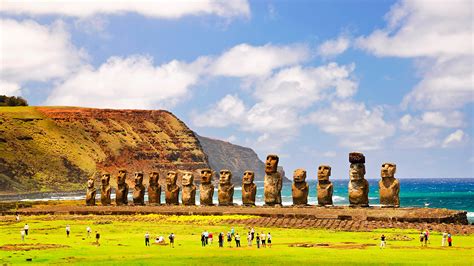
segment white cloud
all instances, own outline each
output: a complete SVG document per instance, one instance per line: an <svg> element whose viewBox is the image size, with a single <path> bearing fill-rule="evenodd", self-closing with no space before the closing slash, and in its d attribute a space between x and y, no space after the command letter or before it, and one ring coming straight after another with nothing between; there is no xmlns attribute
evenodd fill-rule
<svg viewBox="0 0 474 266"><path fill-rule="evenodd" d="M466 141L467 139L467 135L461 130L459 129L457 130L446 137L443 142L442 147L450 147L458 145Z"/></svg>
<svg viewBox="0 0 474 266"><path fill-rule="evenodd" d="M333 151L329 151L325 152L321 155L324 157L328 157L333 158L331 157L336 157L337 153Z"/></svg>
<svg viewBox="0 0 474 266"><path fill-rule="evenodd" d="M440 127L444 127L448 128L459 127L463 125L463 115L461 112L457 111L452 111L454 112L427 112L423 113L421 118L421 122L425 124Z"/></svg>
<svg viewBox="0 0 474 266"><path fill-rule="evenodd" d="M474 76L472 65L474 58L474 49L472 45L473 29L472 19L473 15L473 4L471 0L433 1L419 0L417 1L403 1L394 5L386 17L388 24L386 28L377 30L365 37L358 38L357 46L378 56L391 56L407 58L415 58L419 61L418 68L422 75L422 79L408 95L403 100L402 106L426 109L456 109L474 101L474 88L473 84Z"/></svg>
<svg viewBox="0 0 474 266"><path fill-rule="evenodd" d="M193 113L191 115L193 122L196 126L203 127L225 127L231 124L240 123L246 110L245 106L243 102L238 96L234 95L227 95L219 101L214 107L204 113L200 114Z"/></svg>
<svg viewBox="0 0 474 266"><path fill-rule="evenodd" d="M50 105L84 106L93 107L152 109L156 108L170 108L187 96L190 87L197 82L199 73L205 60L197 60L190 64L174 60L168 63L155 67L151 58L137 55L124 58L118 57L112 57L95 70L88 65L54 88L46 103Z"/></svg>
<svg viewBox="0 0 474 266"><path fill-rule="evenodd" d="M347 148L365 150L376 149L380 148L383 141L394 134L395 127L385 122L383 118L383 110L379 107L369 109L362 103L358 103L350 101L344 101L342 102L332 102L329 108L324 108L318 111L312 113L307 117L307 122L316 124L324 132L340 137L340 145Z"/></svg>
<svg viewBox="0 0 474 266"><path fill-rule="evenodd" d="M226 1L210 0L188 1L159 0L157 1L112 1L108 0L98 1L79 1L57 0L42 1L28 0L23 1L13 0L3 0L0 6L0 12L12 14L24 14L36 16L45 15L60 15L80 18L98 15L120 15L128 13L134 13L153 18L175 19L189 15L214 15L228 18L241 16L246 17L250 17L250 8L247 0L232 0Z"/></svg>
<svg viewBox="0 0 474 266"><path fill-rule="evenodd" d="M235 77L260 76L270 74L272 70L282 67L299 63L309 59L309 49L304 45L277 46L269 44L262 46L253 46L246 44L241 44L231 48L215 59L215 62L210 66L209 70L211 74L216 75Z"/></svg>
<svg viewBox="0 0 474 266"><path fill-rule="evenodd" d="M15 96L17 96L21 95L20 87L18 84L1 80L0 81L0 95Z"/></svg>
<svg viewBox="0 0 474 266"><path fill-rule="evenodd" d="M344 52L349 48L350 42L348 37L344 36L340 36L336 39L328 40L322 43L318 48L318 54L323 57L326 58L334 57Z"/></svg>
<svg viewBox="0 0 474 266"><path fill-rule="evenodd" d="M27 20L19 22L14 20L6 19L0 20L0 78L6 81L19 83L29 81L47 81L54 78L61 78L69 74L81 65L86 57L85 53L72 45L69 35L60 21L48 26L41 25L31 20Z"/></svg>

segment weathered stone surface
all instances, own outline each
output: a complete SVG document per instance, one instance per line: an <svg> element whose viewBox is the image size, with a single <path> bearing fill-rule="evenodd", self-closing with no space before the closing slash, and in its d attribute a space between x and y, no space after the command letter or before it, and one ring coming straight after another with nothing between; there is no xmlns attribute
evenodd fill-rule
<svg viewBox="0 0 474 266"><path fill-rule="evenodd" d="M267 156L265 168L264 187L264 197L265 205L273 206L276 205L281 205L281 199L282 179L281 174L277 172L279 157L272 154Z"/></svg>
<svg viewBox="0 0 474 266"><path fill-rule="evenodd" d="M233 205L234 184L233 186L232 182L232 173L228 170L224 169L220 171L220 176L218 190L218 201L220 206L224 206Z"/></svg>
<svg viewBox="0 0 474 266"><path fill-rule="evenodd" d="M294 172L293 176L292 193L293 201L293 205L307 205L309 188L307 182L305 181L306 179L306 170L302 169L296 169Z"/></svg>
<svg viewBox="0 0 474 266"><path fill-rule="evenodd" d="M205 206L212 206L213 204L214 185L212 184L213 174L212 170L208 168L204 168L206 169L201 169L200 174L201 179L200 190L200 205Z"/></svg>
<svg viewBox="0 0 474 266"><path fill-rule="evenodd" d="M254 183L254 178L255 176L253 171L247 171L249 170L245 171L242 180L242 201L244 206L255 206L256 194L257 187Z"/></svg>
<svg viewBox="0 0 474 266"><path fill-rule="evenodd" d="M150 172L149 177L148 196L148 200L149 204L157 204L157 205L161 204L161 186L159 183L159 172L153 171L154 172Z"/></svg>
<svg viewBox="0 0 474 266"><path fill-rule="evenodd" d="M107 206L111 204L111 194L110 177L111 177L109 173L103 173L101 177L101 203L102 205Z"/></svg>
<svg viewBox="0 0 474 266"><path fill-rule="evenodd" d="M176 183L177 179L177 173L174 171L168 171L166 179L165 196L165 200L167 205L179 205L179 192L180 188L179 187Z"/></svg>
<svg viewBox="0 0 474 266"><path fill-rule="evenodd" d="M86 200L86 205L89 206L95 206L96 204L96 191L97 191L94 185L94 178L92 177L93 178L89 178L87 183Z"/></svg>
<svg viewBox="0 0 474 266"><path fill-rule="evenodd" d="M196 186L194 184L194 177L193 173L188 171L184 171L182 174L182 204L185 205L195 205L196 190Z"/></svg>
<svg viewBox="0 0 474 266"><path fill-rule="evenodd" d="M349 161L351 162L349 174L350 175L350 179L348 187L349 201L351 207L368 207L369 205L368 197L369 189L369 185L368 181L364 177L366 172L364 163L366 159L362 153L353 152L349 154Z"/></svg>
<svg viewBox="0 0 474 266"><path fill-rule="evenodd" d="M133 203L136 205L144 205L145 186L143 184L143 172L136 172L134 176L134 182L135 184L133 194Z"/></svg>
<svg viewBox="0 0 474 266"><path fill-rule="evenodd" d="M128 197L129 187L127 183L126 182L127 175L127 171L123 169L119 171L119 175L118 173L117 180L116 199L116 205L118 206L123 205L127 205L128 203Z"/></svg>
<svg viewBox="0 0 474 266"><path fill-rule="evenodd" d="M331 167L327 165L320 165L318 168L318 180L317 189L318 205L321 206L333 205L332 197L333 193L333 185L329 180L329 178L331 174Z"/></svg>
<svg viewBox="0 0 474 266"><path fill-rule="evenodd" d="M381 178L382 178L379 182L380 204L386 206L395 207L399 207L400 203L399 202L399 196L400 186L399 181L395 178L396 168L396 164L392 163L383 163L381 171Z"/></svg>

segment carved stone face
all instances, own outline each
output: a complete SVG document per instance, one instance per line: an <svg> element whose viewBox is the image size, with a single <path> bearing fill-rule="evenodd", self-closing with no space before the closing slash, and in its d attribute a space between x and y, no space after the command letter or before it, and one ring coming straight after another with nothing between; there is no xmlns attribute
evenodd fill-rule
<svg viewBox="0 0 474 266"><path fill-rule="evenodd" d="M350 180L358 180L363 179L366 172L365 169L365 165L361 163L354 163L350 165L350 169L349 173L350 177Z"/></svg>
<svg viewBox="0 0 474 266"><path fill-rule="evenodd" d="M141 172L136 172L134 176L135 185L141 185L143 182L143 173Z"/></svg>
<svg viewBox="0 0 474 266"><path fill-rule="evenodd" d="M208 184L212 182L212 170L207 168L206 169L202 169L200 173L201 177L201 183L204 184Z"/></svg>
<svg viewBox="0 0 474 266"><path fill-rule="evenodd" d="M396 172L396 164L390 163L384 163L383 165L382 163L381 173L381 177L384 178L393 178Z"/></svg>
<svg viewBox="0 0 474 266"><path fill-rule="evenodd" d="M279 157L276 155L268 155L266 161L265 167L265 171L267 174L276 173L277 171L278 163L279 161Z"/></svg>
<svg viewBox="0 0 474 266"><path fill-rule="evenodd" d="M306 170L302 169L296 169L294 172L293 178L295 183L301 183L305 182L306 176Z"/></svg>
<svg viewBox="0 0 474 266"><path fill-rule="evenodd" d="M252 171L245 171L243 177L243 184L252 184L254 180L254 172Z"/></svg>
<svg viewBox="0 0 474 266"><path fill-rule="evenodd" d="M193 183L194 177L192 172L186 171L187 172L183 172L182 177L182 185L185 186L192 185Z"/></svg>
<svg viewBox="0 0 474 266"><path fill-rule="evenodd" d="M228 170L221 170L220 173L220 181L219 179L220 184L231 184L231 180L232 176L231 172Z"/></svg>
<svg viewBox="0 0 474 266"><path fill-rule="evenodd" d="M331 174L331 167L327 165L320 165L318 169L318 180L321 181L328 181Z"/></svg>
<svg viewBox="0 0 474 266"><path fill-rule="evenodd" d="M88 188L94 188L94 179L88 179L88 180L87 184Z"/></svg>
<svg viewBox="0 0 474 266"><path fill-rule="evenodd" d="M175 185L177 180L177 173L174 171L169 171L167 174L166 180L166 184L169 185Z"/></svg>
<svg viewBox="0 0 474 266"><path fill-rule="evenodd" d="M119 170L119 173L117 179L117 184L125 184L127 172L126 170Z"/></svg>
<svg viewBox="0 0 474 266"><path fill-rule="evenodd" d="M109 173L106 173L102 174L101 178L101 182L103 186L105 186L109 185L110 178L110 174Z"/></svg>
<svg viewBox="0 0 474 266"><path fill-rule="evenodd" d="M153 185L157 185L159 182L159 173L157 172L150 172L149 177L149 183Z"/></svg>

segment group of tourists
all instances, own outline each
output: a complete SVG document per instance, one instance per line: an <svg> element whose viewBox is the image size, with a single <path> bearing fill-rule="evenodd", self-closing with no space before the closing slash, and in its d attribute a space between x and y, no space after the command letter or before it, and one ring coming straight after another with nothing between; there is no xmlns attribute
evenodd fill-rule
<svg viewBox="0 0 474 266"><path fill-rule="evenodd" d="M167 244L164 237L161 235L157 235L155 239L154 243L158 245L167 245ZM170 247L174 248L175 233L171 233L168 237L170 245ZM149 232L146 232L144 236L145 240L145 246L150 246L150 240L151 236Z"/></svg>
<svg viewBox="0 0 474 266"><path fill-rule="evenodd" d="M264 247L271 247L272 239L270 232L269 231L267 235L263 232L259 234L255 232L254 228L251 228L246 235L247 239L247 246L250 247L252 246L254 239L257 248ZM232 226L231 230L226 233L222 232L218 233L218 246L223 249L225 241L227 241L227 245L230 249L234 245L231 243L235 241L235 247L241 247L241 235L237 232L235 230ZM213 241L213 234L206 230L201 233L201 246L204 247L208 245L212 245Z"/></svg>
<svg viewBox="0 0 474 266"><path fill-rule="evenodd" d="M423 247L427 247L430 242L430 233L428 229L425 230L420 232L419 237L420 245ZM441 245L442 247L446 246L446 241L451 248L452 245L452 237L451 233L447 232L443 232L442 235L442 240Z"/></svg>

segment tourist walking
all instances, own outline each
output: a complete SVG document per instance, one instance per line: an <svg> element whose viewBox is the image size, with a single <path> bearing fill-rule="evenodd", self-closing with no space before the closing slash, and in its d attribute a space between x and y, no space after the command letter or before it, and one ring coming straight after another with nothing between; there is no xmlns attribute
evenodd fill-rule
<svg viewBox="0 0 474 266"><path fill-rule="evenodd" d="M228 245L231 249L232 245L231 247L232 238L232 235L229 231L227 234L227 239Z"/></svg>
<svg viewBox="0 0 474 266"><path fill-rule="evenodd" d="M446 246L447 234L448 233L444 232L442 234L442 244L441 242L442 246L441 244L442 247Z"/></svg>
<svg viewBox="0 0 474 266"><path fill-rule="evenodd" d="M256 238L257 249L258 247L259 249L261 244L260 240L260 237L257 233Z"/></svg>
<svg viewBox="0 0 474 266"><path fill-rule="evenodd" d="M169 235L170 245L173 249L174 247L175 236L174 233L172 233Z"/></svg>
<svg viewBox="0 0 474 266"><path fill-rule="evenodd" d="M205 247L205 239L204 232L202 232L201 235L201 246L204 247Z"/></svg>
<svg viewBox="0 0 474 266"><path fill-rule="evenodd" d="M262 247L266 247L266 235L263 231L260 236L261 242Z"/></svg>
<svg viewBox="0 0 474 266"><path fill-rule="evenodd" d="M272 240L270 232L268 232L267 237L267 243L269 247L270 249L272 245Z"/></svg>
<svg viewBox="0 0 474 266"><path fill-rule="evenodd" d="M68 238L69 238L70 232L70 225L66 225L66 233Z"/></svg>
<svg viewBox="0 0 474 266"><path fill-rule="evenodd" d="M448 232L447 236L448 246L451 247L452 245L452 235Z"/></svg>
<svg viewBox="0 0 474 266"><path fill-rule="evenodd" d="M251 247L252 245L252 236L250 230L247 235L248 246Z"/></svg>
<svg viewBox="0 0 474 266"><path fill-rule="evenodd" d="M144 234L145 240L145 246L150 246L150 236L149 232L146 232L145 236Z"/></svg>
<svg viewBox="0 0 474 266"><path fill-rule="evenodd" d="M22 229L20 233L21 235L21 241L24 242L25 238L25 231Z"/></svg>
<svg viewBox="0 0 474 266"><path fill-rule="evenodd" d="M381 236L381 238L380 249L385 248L386 244L385 241L385 237L383 233Z"/></svg>
<svg viewBox="0 0 474 266"><path fill-rule="evenodd" d="M99 247L100 245L99 241L100 239L100 234L97 230L96 233L95 237L96 239L96 243Z"/></svg>
<svg viewBox="0 0 474 266"><path fill-rule="evenodd" d="M25 235L28 236L29 229L29 225L27 224L26 223L24 227Z"/></svg>
<svg viewBox="0 0 474 266"><path fill-rule="evenodd" d="M236 243L236 247L241 247L240 242L240 235L237 233L236 233L234 238Z"/></svg>
<svg viewBox="0 0 474 266"><path fill-rule="evenodd" d="M224 235L223 232L220 232L218 236L219 247L222 248L223 246L224 239Z"/></svg>
<svg viewBox="0 0 474 266"><path fill-rule="evenodd" d="M212 245L213 241L213 235L211 231L208 235L209 244Z"/></svg>
<svg viewBox="0 0 474 266"><path fill-rule="evenodd" d="M90 238L90 235L92 231L90 227L91 226L87 226L86 230L87 232L87 237Z"/></svg>

